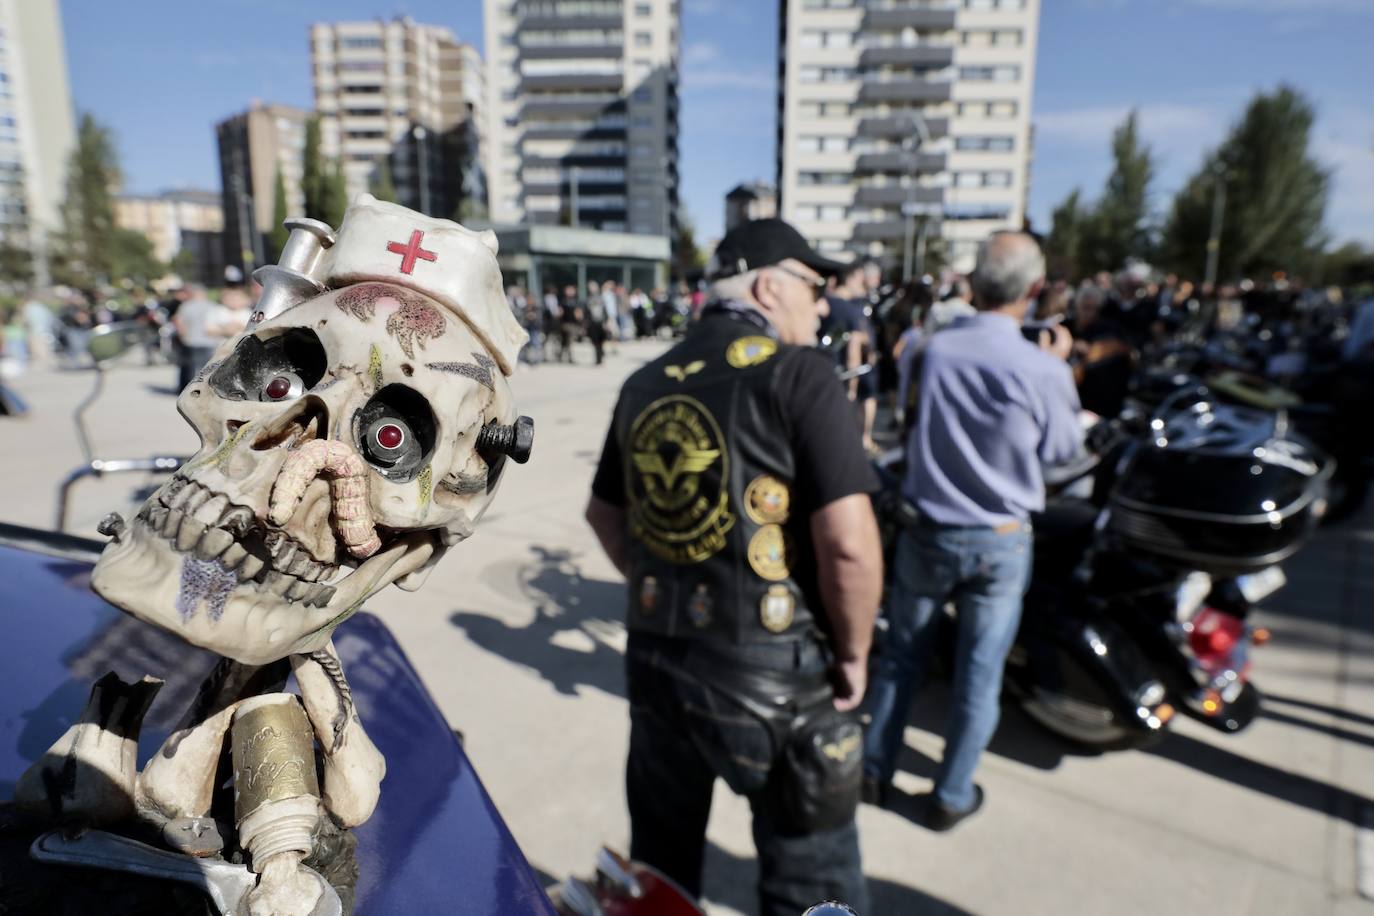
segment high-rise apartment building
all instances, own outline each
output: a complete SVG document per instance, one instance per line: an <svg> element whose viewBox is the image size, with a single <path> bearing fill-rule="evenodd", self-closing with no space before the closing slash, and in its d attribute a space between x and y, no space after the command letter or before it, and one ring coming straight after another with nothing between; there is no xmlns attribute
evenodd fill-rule
<svg viewBox="0 0 1374 916"><path fill-rule="evenodd" d="M1040 0L781 0L778 171L782 213L823 251L879 257L890 264L900 264L908 247L915 250L926 229L943 237L951 266L961 271L971 268L979 241L995 230L1023 226L1031 148L1030 116Z"/></svg>
<svg viewBox="0 0 1374 916"><path fill-rule="evenodd" d="M59 227L68 161L76 139L74 117L68 83L63 35L57 0L0 0L0 242L32 252L35 278L40 285L47 282L48 235Z"/></svg>
<svg viewBox="0 0 1374 916"><path fill-rule="evenodd" d="M222 121L216 126L222 181L224 263L248 274L277 254L267 250L265 238L274 228L275 190L277 175L281 176L286 195L287 215L301 215L305 212L302 185L306 124L311 113L291 106L255 103L246 112Z"/></svg>
<svg viewBox="0 0 1374 916"><path fill-rule="evenodd" d="M322 153L341 162L350 199L380 180L382 168L389 168L400 204L444 218L469 217L485 197L480 151L483 140L485 84L482 62L475 49L458 41L448 28L419 24L404 16L391 21L320 23L311 27L311 41L316 107L321 119Z"/></svg>
<svg viewBox="0 0 1374 916"><path fill-rule="evenodd" d="M154 258L173 266L185 279L206 284L222 283L224 279L223 213L220 194L212 191L181 189L150 195L124 194L115 199L115 224L120 227L140 232L152 242Z"/></svg>
<svg viewBox="0 0 1374 916"><path fill-rule="evenodd" d="M756 181L738 185L725 195L725 208L724 229L727 233L742 223L762 219L771 218L777 216L777 195L775 185L762 181Z"/></svg>
<svg viewBox="0 0 1374 916"><path fill-rule="evenodd" d="M487 148L487 174L492 220L499 223L565 224L671 237L676 224L678 203L678 105L680 16L678 0L484 0L488 76L489 142Z"/></svg>

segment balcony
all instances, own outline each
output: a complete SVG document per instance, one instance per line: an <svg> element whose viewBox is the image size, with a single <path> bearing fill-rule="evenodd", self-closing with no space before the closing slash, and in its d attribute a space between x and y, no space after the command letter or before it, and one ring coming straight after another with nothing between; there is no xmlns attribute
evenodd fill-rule
<svg viewBox="0 0 1374 916"><path fill-rule="evenodd" d="M595 167L622 166L627 158L625 153L583 153L570 153L560 157L524 156L521 161L523 168L565 168L573 166Z"/></svg>
<svg viewBox="0 0 1374 916"><path fill-rule="evenodd" d="M864 103L901 101L912 102L949 101L952 95L952 82L939 82L923 79L906 79L908 80L868 81L863 83L859 91L859 101Z"/></svg>
<svg viewBox="0 0 1374 916"><path fill-rule="evenodd" d="M620 73L606 74L566 73L553 75L522 76L518 91L525 93L544 91L567 91L580 90L603 91L620 91L623 79Z"/></svg>
<svg viewBox="0 0 1374 916"><path fill-rule="evenodd" d="M519 55L522 60L559 59L621 59L623 52L623 44L568 44L566 45L541 45L521 47Z"/></svg>
<svg viewBox="0 0 1374 916"><path fill-rule="evenodd" d="M905 137L912 133L910 116L892 116L877 118L863 118L858 125L858 136L865 137L898 138ZM932 139L938 139L948 135L949 125L948 118L925 118L927 129Z"/></svg>
<svg viewBox="0 0 1374 916"><path fill-rule="evenodd" d="M862 222L854 225L853 238L859 241L879 241L905 238L905 222L901 220L886 220L875 222Z"/></svg>
<svg viewBox="0 0 1374 916"><path fill-rule="evenodd" d="M627 126L590 126L571 124L567 126L551 126L525 129L522 135L525 140L558 139L625 140Z"/></svg>
<svg viewBox="0 0 1374 916"><path fill-rule="evenodd" d="M949 30L955 27L957 14L954 9L907 8L887 9L870 9L865 12L862 22L862 28L866 30L877 30L882 29L899 30L909 27L919 30Z"/></svg>
<svg viewBox="0 0 1374 916"><path fill-rule="evenodd" d="M535 15L520 17L516 27L516 34L527 31L546 30L560 31L573 30L591 30L620 31L625 23L621 15Z"/></svg>
<svg viewBox="0 0 1374 916"><path fill-rule="evenodd" d="M861 66L870 67L885 65L924 67L944 67L952 64L954 57L954 49L948 46L914 45L912 46L870 47L862 51L859 62Z"/></svg>
<svg viewBox="0 0 1374 916"><path fill-rule="evenodd" d="M583 97L571 99L560 99L558 95L551 94L529 98L522 108L521 119L535 119L577 116L595 116L608 111L625 111L624 99L617 96L608 96L601 99L590 99Z"/></svg>
<svg viewBox="0 0 1374 916"><path fill-rule="evenodd" d="M943 202L943 188L926 188L920 187L912 189L898 185L890 186L869 186L857 188L853 202L857 205L899 206L913 199L916 203L938 204Z"/></svg>
<svg viewBox="0 0 1374 916"><path fill-rule="evenodd" d="M524 193L531 196L560 195L571 198L571 180L560 182L524 182ZM626 182L615 183L578 181L578 196L601 195L625 195L627 187Z"/></svg>
<svg viewBox="0 0 1374 916"><path fill-rule="evenodd" d="M861 154L857 159L855 172L864 173L882 172L906 174L912 167L911 156L904 151L889 151L891 152ZM944 153L917 153L915 166L918 172L939 172L945 170L946 158Z"/></svg>

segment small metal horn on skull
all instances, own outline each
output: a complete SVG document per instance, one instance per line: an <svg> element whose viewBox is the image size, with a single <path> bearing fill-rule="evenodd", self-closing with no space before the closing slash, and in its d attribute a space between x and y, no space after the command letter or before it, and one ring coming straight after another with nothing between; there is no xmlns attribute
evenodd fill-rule
<svg viewBox="0 0 1374 916"><path fill-rule="evenodd" d="M496 493L506 461L527 462L533 444L533 420L517 413L508 380L527 337L505 303L493 236L360 195L337 230L314 220L295 219L281 260L254 273L264 287L249 328L220 346L205 369L180 395L177 408L201 436L201 449L128 520L111 513L99 528L110 540L91 577L94 590L130 615L225 657L180 726L137 775L120 803L144 824L143 836L170 836L173 855L246 854L257 882L245 899L248 912L310 913L331 890L301 862L311 853L316 822L346 829L367 820L377 802L386 763L363 730L331 633L388 583L410 586L452 545L470 535ZM246 779L261 802L223 810L215 773L230 743L236 784ZM285 669L284 660L296 676L301 695L262 691L254 671ZM213 843L184 843L182 825L215 822L226 833ZM69 786L62 825L82 824L86 793ZM263 786L263 772L294 774L300 785ZM90 806L86 824L109 822L109 804ZM70 749L78 757L100 742L83 740ZM322 782L315 785L316 753L323 757Z"/></svg>

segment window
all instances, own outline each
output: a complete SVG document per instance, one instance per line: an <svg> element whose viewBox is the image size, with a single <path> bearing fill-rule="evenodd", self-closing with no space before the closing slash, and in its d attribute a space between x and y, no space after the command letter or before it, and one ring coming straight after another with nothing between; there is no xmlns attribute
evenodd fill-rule
<svg viewBox="0 0 1374 916"><path fill-rule="evenodd" d="M654 119L650 116L637 115L631 119L631 127L636 128L652 128L654 125Z"/></svg>
<svg viewBox="0 0 1374 916"><path fill-rule="evenodd" d="M805 171L798 174L798 185L848 185L852 180L851 173L837 171L833 172Z"/></svg>
<svg viewBox="0 0 1374 916"><path fill-rule="evenodd" d="M635 33L634 40L635 46L642 48L650 47L652 43L652 38L651 33L640 31Z"/></svg>
<svg viewBox="0 0 1374 916"><path fill-rule="evenodd" d="M652 102L654 97L653 88L649 86L640 86L634 90L632 97L635 102Z"/></svg>
<svg viewBox="0 0 1374 916"><path fill-rule="evenodd" d="M963 136L955 139L955 150L963 151L1009 152L1014 149L1014 138L1010 136Z"/></svg>
<svg viewBox="0 0 1374 916"><path fill-rule="evenodd" d="M805 66L800 69L799 77L801 82L813 83L818 82L836 82L849 81L856 78L856 69L851 67L827 67Z"/></svg>
<svg viewBox="0 0 1374 916"><path fill-rule="evenodd" d="M1003 170L986 172L970 171L954 173L954 184L960 188L1003 188L1012 186L1012 172Z"/></svg>
<svg viewBox="0 0 1374 916"><path fill-rule="evenodd" d="M384 70L384 63L380 61L341 61L338 65L339 71L374 72Z"/></svg>
<svg viewBox="0 0 1374 916"><path fill-rule="evenodd" d="M841 136L827 136L803 135L798 138L798 150L802 152L845 152L848 146L848 138Z"/></svg>
<svg viewBox="0 0 1374 916"><path fill-rule="evenodd" d="M800 47L808 49L829 48L847 48L852 46L853 40L853 33L846 30L830 30L806 29L801 32L799 39Z"/></svg>
<svg viewBox="0 0 1374 916"><path fill-rule="evenodd" d="M1020 79L1020 67L1016 65L1000 65L998 66L965 66L959 68L959 79L967 81L1013 82Z"/></svg>
<svg viewBox="0 0 1374 916"><path fill-rule="evenodd" d="M374 37L345 37L338 40L341 48L357 49L362 48L378 48L382 47L382 39Z"/></svg>
<svg viewBox="0 0 1374 916"><path fill-rule="evenodd" d="M641 17L648 17L652 12L650 3L637 3L635 6L635 15Z"/></svg>

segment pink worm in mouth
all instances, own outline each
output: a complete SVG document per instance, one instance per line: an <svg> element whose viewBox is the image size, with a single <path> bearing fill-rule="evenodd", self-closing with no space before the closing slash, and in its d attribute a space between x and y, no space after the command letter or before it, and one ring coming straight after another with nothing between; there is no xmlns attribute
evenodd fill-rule
<svg viewBox="0 0 1374 916"><path fill-rule="evenodd" d="M376 531L368 500L369 467L359 454L346 443L330 440L312 440L291 451L274 483L270 501L269 519L280 527L290 520L310 483L317 477L323 475L329 477L336 530L351 554L359 559L369 557L380 549L381 543Z"/></svg>

